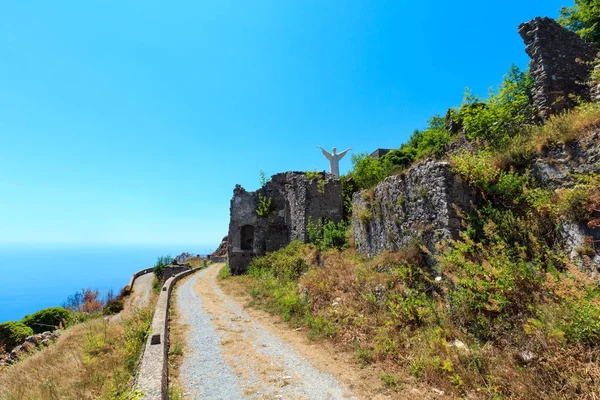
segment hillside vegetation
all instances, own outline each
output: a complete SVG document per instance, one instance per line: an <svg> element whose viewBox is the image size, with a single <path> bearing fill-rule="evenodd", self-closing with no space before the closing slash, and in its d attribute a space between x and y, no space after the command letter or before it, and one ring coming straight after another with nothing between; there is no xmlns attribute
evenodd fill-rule
<svg viewBox="0 0 600 400"><path fill-rule="evenodd" d="M358 365L383 367L382 385L391 391L419 382L440 389L452 397L500 399L596 398L600 397L600 285L596 275L588 273L598 244L590 241L576 250L582 263L575 265L567 255L560 233L563 224L574 222L594 229L600 227L600 174L571 175L569 185L546 187L535 179L528 167L549 148L597 139L600 128L600 105L582 102L576 108L542 122L536 116L531 93L533 82L528 72L512 66L501 85L484 100L467 91L462 106L450 110L445 117L433 116L425 130L415 132L407 143L376 160L364 154L353 157L353 170L342 179L346 216L352 213L351 195L356 191L370 189L389 175L400 173L421 159L432 158L448 160L455 172L480 193L482 200L473 213L463 216L463 229L458 239L441 245L434 257L416 238L399 252L386 252L368 260L352 249L348 224L328 222L318 227L309 227L311 245L294 242L284 249L253 260L247 277L235 277L248 287L255 304L278 313L294 326L305 328L311 338L331 340L353 353ZM600 1L576 1L572 8L563 8L561 22L588 40L599 42Z"/></svg>

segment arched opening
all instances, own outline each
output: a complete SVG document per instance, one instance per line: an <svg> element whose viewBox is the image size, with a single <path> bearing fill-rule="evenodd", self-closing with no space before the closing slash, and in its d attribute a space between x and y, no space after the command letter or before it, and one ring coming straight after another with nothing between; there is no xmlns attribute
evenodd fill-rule
<svg viewBox="0 0 600 400"><path fill-rule="evenodd" d="M240 228L240 235L241 241L240 248L243 250L252 250L253 248L254 236L254 227L251 225L245 225Z"/></svg>

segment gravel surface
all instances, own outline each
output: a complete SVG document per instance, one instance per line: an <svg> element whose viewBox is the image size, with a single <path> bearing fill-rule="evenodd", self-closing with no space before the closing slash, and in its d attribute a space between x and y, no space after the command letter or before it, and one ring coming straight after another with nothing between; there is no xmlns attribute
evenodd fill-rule
<svg viewBox="0 0 600 400"><path fill-rule="evenodd" d="M180 379L184 387L184 394L187 399L240 399L244 398L238 386L236 378L232 373L228 364L223 360L220 349L220 337L213 329L210 316L203 309L202 301L193 290L195 284L208 270L204 270L195 274L189 279L177 287L177 307L181 324L190 326L189 332L187 336L184 357L180 370Z"/></svg>
<svg viewBox="0 0 600 400"><path fill-rule="evenodd" d="M152 290L152 286L154 279L154 273L147 273L137 278L134 282L133 286L132 301L131 305L135 308L142 308L148 306L150 302L150 298Z"/></svg>
<svg viewBox="0 0 600 400"><path fill-rule="evenodd" d="M344 399L354 398L352 394L331 375L318 370L292 348L252 319L247 313L221 291L216 282L216 272L221 266L216 265L197 274L177 289L177 302L182 318L182 323L189 324L190 328L180 378L189 399L203 398L208 399ZM196 284L196 292L192 289Z"/></svg>
<svg viewBox="0 0 600 400"><path fill-rule="evenodd" d="M138 308L143 308L150 305L151 296L154 277L154 273L148 273L136 278L133 285L131 294L125 301L125 306L124 310L110 317L110 320L115 321L121 321L123 318L123 313Z"/></svg>

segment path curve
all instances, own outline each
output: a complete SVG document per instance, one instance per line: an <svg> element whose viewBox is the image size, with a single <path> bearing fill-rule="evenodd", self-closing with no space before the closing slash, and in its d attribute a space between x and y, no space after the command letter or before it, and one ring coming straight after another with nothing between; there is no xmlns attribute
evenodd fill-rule
<svg viewBox="0 0 600 400"><path fill-rule="evenodd" d="M181 323L189 325L186 345L179 378L183 385L186 399L344 399L354 398L352 394L330 374L319 371L292 348L251 318L248 314L222 292L216 282L216 275L223 264L216 264L202 271L178 286L177 293L177 305Z"/></svg>
<svg viewBox="0 0 600 400"><path fill-rule="evenodd" d="M136 308L144 308L150 304L152 289L154 278L154 273L151 272L146 274L142 275L135 279L132 290L131 301L131 307Z"/></svg>

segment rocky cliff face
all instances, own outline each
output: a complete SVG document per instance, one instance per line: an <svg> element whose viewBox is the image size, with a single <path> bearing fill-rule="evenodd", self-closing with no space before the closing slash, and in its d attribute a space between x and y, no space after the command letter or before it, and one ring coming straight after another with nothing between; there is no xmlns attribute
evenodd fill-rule
<svg viewBox="0 0 600 400"><path fill-rule="evenodd" d="M464 183L462 179L451 171L448 163L429 160L416 165L400 175L387 178L373 190L368 190L356 193L353 198L353 212L352 223L354 239L357 248L361 253L371 256L386 250L396 251L415 238L419 238L431 252L436 253L436 244L457 236L461 223L457 210L470 211L477 198L476 192Z"/></svg>

